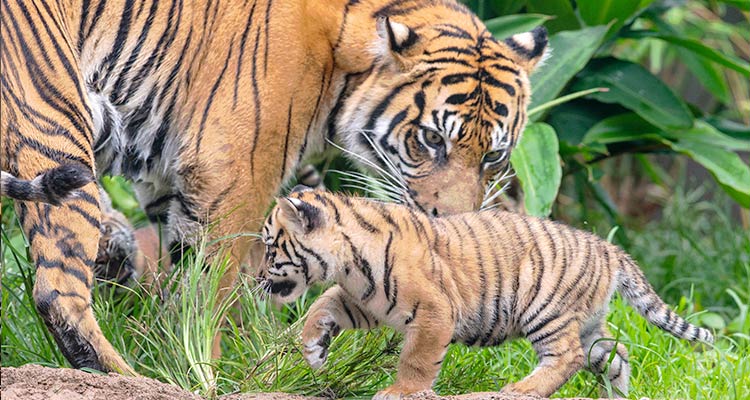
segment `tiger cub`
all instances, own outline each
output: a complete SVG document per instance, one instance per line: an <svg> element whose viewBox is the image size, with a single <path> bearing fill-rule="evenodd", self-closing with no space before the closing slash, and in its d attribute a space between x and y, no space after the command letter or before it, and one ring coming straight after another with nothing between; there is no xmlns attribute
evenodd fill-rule
<svg viewBox="0 0 750 400"><path fill-rule="evenodd" d="M610 337L605 320L611 295L616 289L646 320L677 337L711 343L714 339L709 331L692 325L674 312L660 299L632 259L619 248L591 234L552 221L495 210L482 211L437 218L398 205L316 191L295 192L279 200L267 219L262 232L266 255L260 278L265 291L279 302L292 302L313 282L332 281L337 283L312 304L302 334L305 357L313 368L319 368L326 359L330 339L344 329L356 328L369 329L386 324L406 334L395 383L375 396L384 400L432 388L449 344L459 341L468 345L491 346L519 336L527 337L538 355L539 364L529 376L505 387L502 391L549 397L582 367L597 373L605 373L613 388L627 395L630 371L626 347L601 338Z"/></svg>

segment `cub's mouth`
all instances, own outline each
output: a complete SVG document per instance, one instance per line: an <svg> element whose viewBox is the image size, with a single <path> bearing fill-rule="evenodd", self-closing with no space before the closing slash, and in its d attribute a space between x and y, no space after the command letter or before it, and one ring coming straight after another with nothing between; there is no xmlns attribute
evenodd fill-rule
<svg viewBox="0 0 750 400"><path fill-rule="evenodd" d="M289 280L284 280L280 281L270 281L266 287L268 291L272 294L281 296L285 297L292 293L295 288L297 284L296 282Z"/></svg>

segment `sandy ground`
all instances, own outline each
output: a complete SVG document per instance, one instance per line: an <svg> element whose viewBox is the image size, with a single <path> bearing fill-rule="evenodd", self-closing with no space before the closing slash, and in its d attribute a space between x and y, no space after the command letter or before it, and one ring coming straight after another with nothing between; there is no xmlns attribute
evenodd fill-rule
<svg viewBox="0 0 750 400"><path fill-rule="evenodd" d="M200 396L191 393L174 386L144 377L125 377L117 374L99 375L72 369L56 369L35 365L26 365L19 368L6 367L0 368L0 394L3 400L117 400L170 400L174 399L203 400ZM440 399L463 400L540 400L535 397L501 395L497 393L476 393L458 396L441 397L429 392L409 396L409 400L436 400ZM235 394L220 397L220 400L319 400L319 398L306 397L281 393L262 393L258 394Z"/></svg>

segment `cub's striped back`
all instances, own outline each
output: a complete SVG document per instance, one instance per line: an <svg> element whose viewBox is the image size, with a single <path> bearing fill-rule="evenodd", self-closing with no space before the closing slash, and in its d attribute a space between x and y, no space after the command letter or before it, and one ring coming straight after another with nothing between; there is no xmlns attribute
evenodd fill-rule
<svg viewBox="0 0 750 400"><path fill-rule="evenodd" d="M314 281L333 281L337 283L313 304L303 331L305 355L313 367L320 366L326 358L329 339L343 329L389 325L407 334L396 383L380 394L381 398L429 389L437 375L448 345L453 342L484 346L495 345L519 335L528 338L539 356L539 365L527 378L507 386L504 391L549 397L582 367L607 376L613 388L627 395L630 370L626 348L611 341L605 318L612 293L616 290L648 321L679 338L712 342L711 332L691 324L669 308L653 289L633 260L623 250L593 235L556 222L495 210L480 211L436 219L404 206L313 191L295 193L280 199L268 218L262 233L267 252L263 272L265 289L281 302L293 301Z"/></svg>

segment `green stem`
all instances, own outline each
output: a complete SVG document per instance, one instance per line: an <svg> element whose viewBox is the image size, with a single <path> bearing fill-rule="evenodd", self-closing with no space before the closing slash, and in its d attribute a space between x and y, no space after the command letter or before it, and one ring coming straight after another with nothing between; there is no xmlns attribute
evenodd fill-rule
<svg viewBox="0 0 750 400"><path fill-rule="evenodd" d="M610 89L603 87L597 87L573 93L560 97L538 106L528 111L528 115L531 116L545 110L566 102L595 93L602 92L606 92Z"/></svg>

